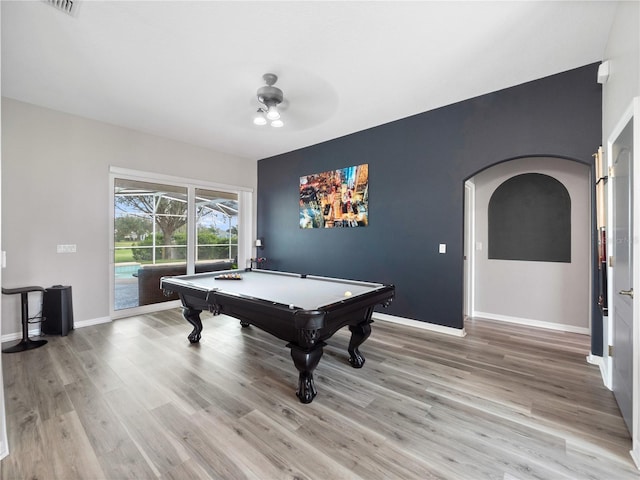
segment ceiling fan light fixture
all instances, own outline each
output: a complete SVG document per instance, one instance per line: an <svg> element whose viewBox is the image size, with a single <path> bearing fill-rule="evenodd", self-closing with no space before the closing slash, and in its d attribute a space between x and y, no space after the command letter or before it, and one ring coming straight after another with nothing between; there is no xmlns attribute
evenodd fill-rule
<svg viewBox="0 0 640 480"><path fill-rule="evenodd" d="M259 88L256 93L258 102L263 106L258 109L258 114L254 119L254 125L266 125L267 120L271 121L271 125L277 128L281 127L285 124L280 119L281 116L277 106L282 103L284 98L282 90L274 86L278 78L275 74L269 73L262 75L266 85Z"/></svg>
<svg viewBox="0 0 640 480"><path fill-rule="evenodd" d="M266 125L267 121L265 117L262 115L263 111L259 108L258 111L255 116L253 120L253 124L260 126Z"/></svg>
<svg viewBox="0 0 640 480"><path fill-rule="evenodd" d="M270 120L278 120L280 117L280 113L279 113L276 105L270 105L267 111L266 117Z"/></svg>

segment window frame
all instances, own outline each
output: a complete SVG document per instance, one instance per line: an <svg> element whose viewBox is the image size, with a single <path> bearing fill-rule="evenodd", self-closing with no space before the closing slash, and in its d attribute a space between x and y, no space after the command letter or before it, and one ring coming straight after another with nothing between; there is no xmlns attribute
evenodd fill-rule
<svg viewBox="0 0 640 480"><path fill-rule="evenodd" d="M239 186L143 171L134 170L111 166L109 174L109 212L108 216L109 226L109 257L108 264L109 286L109 309L111 319L120 318L174 308L180 305L179 300L115 310L115 254L114 221L115 183L116 179L124 179L128 180L169 185L186 189L188 205L187 210L187 274L195 273L195 256L197 228L195 201L197 189L212 190L236 194L238 198L238 267L241 268L249 262L252 250L252 239L255 235L253 208L253 188Z"/></svg>

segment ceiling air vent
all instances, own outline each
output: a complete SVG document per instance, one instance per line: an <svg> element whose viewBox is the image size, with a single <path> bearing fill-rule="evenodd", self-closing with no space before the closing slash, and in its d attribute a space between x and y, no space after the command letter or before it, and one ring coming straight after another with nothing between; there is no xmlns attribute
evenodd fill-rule
<svg viewBox="0 0 640 480"><path fill-rule="evenodd" d="M52 6L58 10L68 14L68 15L75 16L78 8L78 4L79 4L78 0L42 0L46 3Z"/></svg>

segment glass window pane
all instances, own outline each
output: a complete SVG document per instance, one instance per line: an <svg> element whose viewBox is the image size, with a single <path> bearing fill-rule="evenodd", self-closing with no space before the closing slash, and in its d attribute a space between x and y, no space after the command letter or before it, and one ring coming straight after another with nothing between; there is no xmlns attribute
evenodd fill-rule
<svg viewBox="0 0 640 480"><path fill-rule="evenodd" d="M224 192L201 189L196 189L196 226L197 230L196 249L196 264L212 260L229 260L237 264L238 230L238 197L237 193Z"/></svg>
<svg viewBox="0 0 640 480"><path fill-rule="evenodd" d="M160 276L186 274L187 232L187 188L122 179L116 179L114 197L114 218L115 310L177 299L164 296L159 287Z"/></svg>

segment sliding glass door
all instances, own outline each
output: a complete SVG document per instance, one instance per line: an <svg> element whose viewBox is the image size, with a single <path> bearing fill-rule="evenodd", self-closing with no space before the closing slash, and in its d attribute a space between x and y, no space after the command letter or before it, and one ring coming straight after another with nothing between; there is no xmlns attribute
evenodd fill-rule
<svg viewBox="0 0 640 480"><path fill-rule="evenodd" d="M196 217L196 238L195 261L198 266L206 261L217 260L230 260L237 259L238 251L238 194L201 189L195 189Z"/></svg>
<svg viewBox="0 0 640 480"><path fill-rule="evenodd" d="M113 273L114 297L113 311L121 310L174 300L174 296L165 296L159 287L161 277L231 268L237 264L238 246L238 193L218 191L186 185L175 185L122 178L114 178L114 266Z"/></svg>

